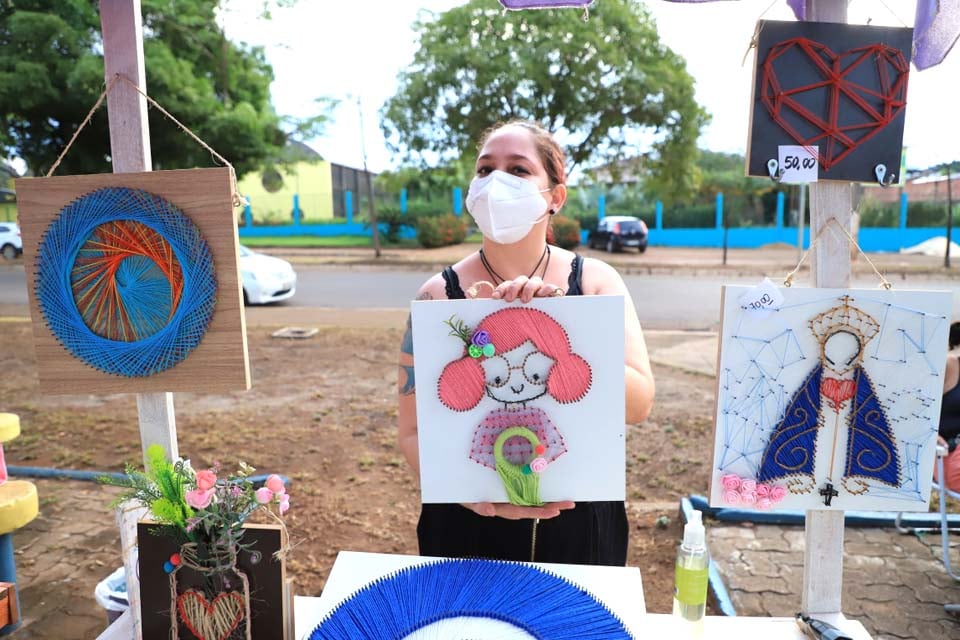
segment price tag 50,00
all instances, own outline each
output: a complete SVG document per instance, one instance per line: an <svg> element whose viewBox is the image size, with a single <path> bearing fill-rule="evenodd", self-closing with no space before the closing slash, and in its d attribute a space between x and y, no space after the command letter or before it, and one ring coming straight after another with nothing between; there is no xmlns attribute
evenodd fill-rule
<svg viewBox="0 0 960 640"><path fill-rule="evenodd" d="M778 165L781 172L780 183L795 184L818 182L818 155L819 151L817 146L781 145L778 148Z"/></svg>

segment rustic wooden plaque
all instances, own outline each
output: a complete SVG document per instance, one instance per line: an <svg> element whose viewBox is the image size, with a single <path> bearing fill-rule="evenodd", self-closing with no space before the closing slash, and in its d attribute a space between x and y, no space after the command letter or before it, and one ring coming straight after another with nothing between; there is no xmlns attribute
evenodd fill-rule
<svg viewBox="0 0 960 640"><path fill-rule="evenodd" d="M238 267L238 234L233 208L232 170L228 168L201 169L20 179L16 181L17 203L21 227L40 388L49 393L142 393L169 391L219 392L249 389L250 379L241 286ZM212 255L216 283L215 300L212 315L199 343L186 357L167 369L145 376L129 376L107 373L76 356L63 346L49 326L35 289L38 278L37 259L45 234L67 205L92 192L109 187L142 190L171 203L188 217L207 244Z"/></svg>

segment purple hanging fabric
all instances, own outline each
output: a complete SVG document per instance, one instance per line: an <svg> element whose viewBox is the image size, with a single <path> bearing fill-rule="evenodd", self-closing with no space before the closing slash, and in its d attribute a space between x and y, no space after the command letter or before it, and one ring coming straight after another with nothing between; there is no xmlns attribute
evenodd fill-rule
<svg viewBox="0 0 960 640"><path fill-rule="evenodd" d="M917 0L914 33L914 52L913 61L917 69L921 70L940 64L960 37L960 0Z"/></svg>
<svg viewBox="0 0 960 640"><path fill-rule="evenodd" d="M797 20L802 21L806 21L806 0L787 0L787 3L793 11Z"/></svg>
<svg viewBox="0 0 960 640"><path fill-rule="evenodd" d="M531 9L558 8L588 7L594 0L499 0L501 5L508 9L514 10Z"/></svg>

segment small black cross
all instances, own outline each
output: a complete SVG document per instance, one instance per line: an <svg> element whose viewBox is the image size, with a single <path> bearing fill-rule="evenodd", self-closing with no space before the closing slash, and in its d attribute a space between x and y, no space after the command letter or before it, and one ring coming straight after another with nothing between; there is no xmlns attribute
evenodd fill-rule
<svg viewBox="0 0 960 640"><path fill-rule="evenodd" d="M824 497L824 504L827 506L831 506L832 498L839 495L835 489L831 482L828 481L825 487L819 491L819 494Z"/></svg>

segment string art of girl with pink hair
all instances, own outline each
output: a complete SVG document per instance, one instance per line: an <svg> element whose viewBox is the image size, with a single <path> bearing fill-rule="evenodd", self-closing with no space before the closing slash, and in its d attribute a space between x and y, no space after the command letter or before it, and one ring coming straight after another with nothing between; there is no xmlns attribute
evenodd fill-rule
<svg viewBox="0 0 960 640"><path fill-rule="evenodd" d="M591 368L582 357L572 352L568 335L561 325L544 311L523 307L513 307L498 311L484 318L472 333L461 321L449 320L451 333L465 342L463 356L445 366L439 380L439 398L446 407L459 412L473 410L486 395L503 405L485 416L474 432L469 458L499 473L511 503L530 506L543 504L539 497L539 475L567 450L563 437L544 410L529 404L547 394L561 404L577 402L588 393L592 380Z"/></svg>

